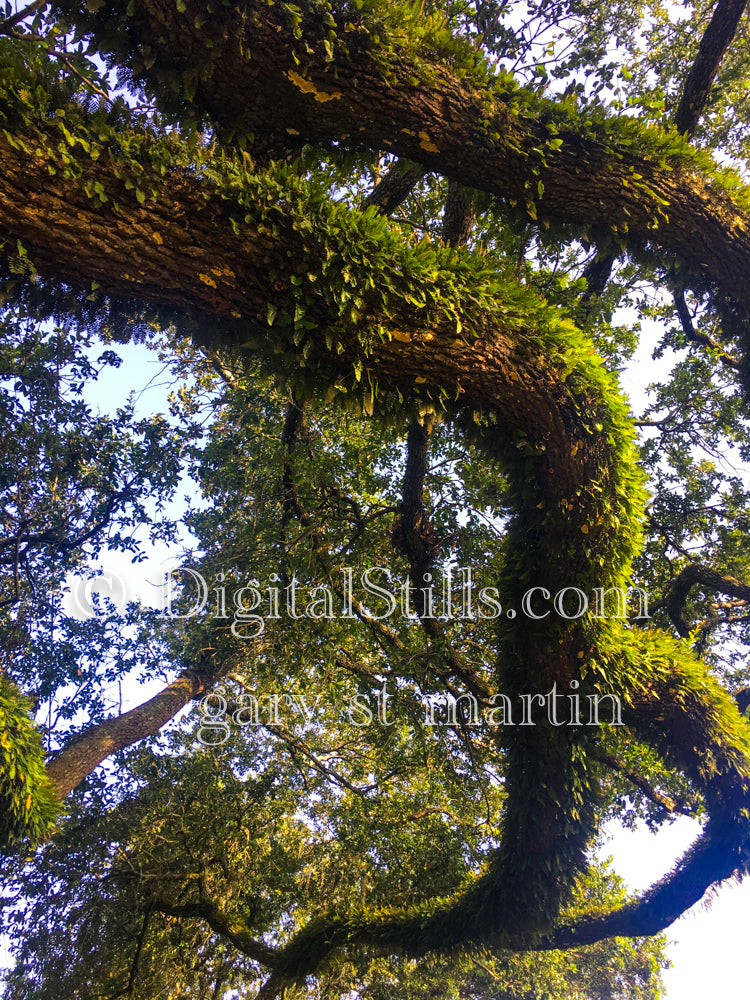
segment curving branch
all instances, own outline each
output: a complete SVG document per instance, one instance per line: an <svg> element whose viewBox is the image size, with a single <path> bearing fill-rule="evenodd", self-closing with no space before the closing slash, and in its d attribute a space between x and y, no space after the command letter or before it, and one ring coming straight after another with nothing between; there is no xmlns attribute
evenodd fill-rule
<svg viewBox="0 0 750 1000"><path fill-rule="evenodd" d="M154 911L177 918L198 918L204 920L213 931L225 939L241 952L250 958L268 968L273 968L276 957L276 951L253 937L251 931L240 917L232 917L227 914L213 901L207 898L185 903L175 903L165 897L153 896L148 898L149 911Z"/></svg>
<svg viewBox="0 0 750 1000"><path fill-rule="evenodd" d="M91 32L101 52L108 52L158 99L187 113L205 115L230 137L252 134L263 142L273 135L330 146L331 142L376 152L384 150L472 188L533 205L539 218L572 225L578 233L600 230L628 234L628 239L676 253L702 275L713 280L738 302L750 307L750 292L746 278L750 264L750 230L744 215L687 169L664 170L658 159L638 154L637 145L618 146L616 122L602 124L598 137L569 115L556 123L552 105L530 111L510 93L493 93L486 83L457 78L448 59L424 55L422 78L415 77L415 66L396 43L386 65L379 58L366 23L349 13L328 29L313 8L300 3L301 21L294 25L281 7L256 0L206 13L205 0L186 0L182 14L175 5L148 0L117 1L93 11L72 0L60 4L83 31ZM170 79L179 97L169 98L165 80Z"/></svg>
<svg viewBox="0 0 750 1000"><path fill-rule="evenodd" d="M380 382L414 392L430 392L481 448L505 463L516 513L506 536L507 579L502 596L504 607L518 607L529 578L555 592L596 572L596 585L609 586L621 579L638 539L638 476L633 473L629 425L614 386L575 329L529 291L513 285L514 314L505 316L502 291L478 258L456 249L436 250L420 265L429 269L429 283L400 244L377 220L349 219L339 206L334 235L327 216L294 215L301 192L280 199L278 184L265 200L259 185L250 203L234 204L232 189L222 192L178 172L156 179L158 199L145 206L114 172L112 157L89 164L79 180L50 173L37 136L32 153L0 136L0 210L4 227L23 239L29 256L46 280L81 287L98 280L106 294L172 310L174 315L206 317L208 343L250 343L270 357L276 348L293 351L298 340L292 320L304 288L306 358L330 381L351 377L356 364ZM368 918L347 918L334 928L313 924L289 953L289 974L310 969L308 950L317 962L345 940L394 949L413 936L416 953L489 934L509 947L527 947L544 933L568 897L594 830L598 781L583 749L593 736L566 728L519 727L503 735L509 786L524 790L502 817L501 848L486 878L456 904L446 904L433 918L394 914L374 931ZM512 695L581 679L596 640L577 623L551 619L533 630L506 623L501 641L497 686ZM394 290L384 302L380 288L364 294L354 318L323 282L304 278L329 252L346 261L356 288L366 289L374 266ZM84 188L93 176L106 183L107 202L94 202ZM413 307L413 287L430 290L422 308ZM382 334L363 340L362 330L374 327ZM712 866L703 888L722 874ZM473 307L482 288L492 292ZM456 271L458 258L473 266ZM269 270L279 275L269 288Z"/></svg>
<svg viewBox="0 0 750 1000"><path fill-rule="evenodd" d="M720 573L707 566L695 563L684 567L672 581L666 596L654 609L664 606L670 619L682 638L689 638L692 630L684 615L684 608L691 590L696 586L700 585L712 591L745 601L750 601L750 586L732 577Z"/></svg>
<svg viewBox="0 0 750 1000"><path fill-rule="evenodd" d="M696 687L695 674L699 665L665 637L655 634L623 633L624 657L641 660L642 677L625 711L628 725L662 750L666 759L685 772L702 792L711 816L703 834L670 873L635 900L613 911L579 915L571 921L561 920L555 928L532 941L519 935L514 911L507 905L506 889L488 875L464 894L410 911L385 911L379 914L354 913L344 918L330 916L313 921L276 955L274 970L260 995L266 1000L277 996L288 986L299 982L335 953L360 944L417 958L430 950L457 951L471 943L512 950L548 950L582 946L616 936L648 936L663 930L688 908L700 900L709 885L744 873L750 860L750 830L745 807L750 791L750 773L746 764L738 766L738 754L750 746L750 731L738 715L730 722L730 697L714 682L706 678Z"/></svg>
<svg viewBox="0 0 750 1000"><path fill-rule="evenodd" d="M743 366L740 362L729 354L716 342L708 336L695 330L690 312L685 299L684 291L675 293L674 298L676 310L685 338L690 342L709 347L712 350L717 352L722 363L736 370L740 370ZM654 424L641 424L645 426L657 426Z"/></svg>

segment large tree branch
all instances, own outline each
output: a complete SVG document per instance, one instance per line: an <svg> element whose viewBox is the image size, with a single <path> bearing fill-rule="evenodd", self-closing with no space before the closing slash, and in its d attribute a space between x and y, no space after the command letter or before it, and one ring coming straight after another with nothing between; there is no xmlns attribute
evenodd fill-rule
<svg viewBox="0 0 750 1000"><path fill-rule="evenodd" d="M380 223L372 222L368 249L358 252L343 214L337 223L345 228L334 238L322 217L319 229L295 209L293 201L272 190L267 203L243 203L207 184L175 172L164 179L138 174L141 183L158 184L156 200L143 204L114 172L124 167L100 161L87 165L76 182L51 171L56 157L27 153L0 135L0 231L23 242L30 259L43 278L87 291L98 282L98 294L169 310L175 319L195 326L195 316L209 328L202 335L214 342L251 342L267 350L291 348L295 333L288 318L296 313L301 293L305 298L306 333L300 349L335 379L350 373L355 362L384 383L403 386L409 393L449 391L463 411L496 413L493 448L517 455L512 435L522 430L526 448L555 496L571 497L582 480L608 478L608 438L581 417L578 405L556 366L549 364L548 344L532 345L539 335L518 321L518 307L526 299L537 323L553 330L558 314L520 288L514 316L504 322L502 306L496 318L475 307L462 315L463 335L456 336L456 321L441 309L441 267L452 290L444 302L452 310L476 301L477 279L470 271L457 284L451 269L458 251L435 256L430 288L435 307L414 308L407 263L393 258L400 244L387 238ZM356 316L351 316L314 272L327 253L347 262L352 286L361 290L362 301ZM380 266L389 268L393 293L384 304L379 287L368 293L370 256L378 245L384 246ZM100 205L84 190L96 180L106 190L108 201ZM380 327L385 338L362 343L362 328ZM562 532L579 542L581 526L566 523ZM585 388L586 407L598 406ZM32 148L38 141L32 134L25 140ZM277 274L271 288L268 273Z"/></svg>
<svg viewBox="0 0 750 1000"><path fill-rule="evenodd" d="M737 750L748 745L747 722L730 710L731 697L708 677L696 686L691 676L695 665L669 664L651 659L661 638L644 636L643 655L652 675L633 691L623 713L623 720L693 781L705 798L710 817L703 833L669 873L635 901L611 913L589 915L559 927L544 943L545 948L564 948L587 944L609 937L653 935L669 926L680 914L700 900L710 885L746 873L750 857L750 833L746 805L750 791L750 775L746 764L738 766ZM676 646L672 655L680 656Z"/></svg>
<svg viewBox="0 0 750 1000"><path fill-rule="evenodd" d="M720 0L707 30L701 40L698 55L685 81L680 102L675 115L675 126L679 132L692 135L703 112L712 85L724 54L733 37L746 4L746 0ZM588 303L591 298L601 295L608 281L616 258L610 250L603 257L598 255L589 264L584 273L587 283L581 302L585 314L589 308ZM685 329L684 312L680 312L680 302L676 299L680 318ZM733 360L724 354L730 364ZM682 303L684 307L684 296L681 292Z"/></svg>
<svg viewBox="0 0 750 1000"><path fill-rule="evenodd" d="M691 676L696 663L676 662L680 649L657 635L643 636L643 646L629 644L630 654L647 660L642 685L635 690L624 712L630 726L664 751L665 758L683 770L701 791L709 807L710 819L703 834L670 873L635 900L613 911L587 913L559 923L553 931L531 941L518 935L514 911L508 906L503 887L486 876L464 894L408 913L393 910L374 915L354 914L342 919L334 915L313 921L276 955L273 973L260 995L267 1000L280 994L287 985L299 982L334 952L362 943L383 951L418 957L431 950L450 951L468 942L502 948L544 950L577 947L613 937L650 936L670 925L681 913L700 900L709 885L745 872L750 854L750 832L744 807L750 787L747 767L737 766L737 748L749 745L746 724L735 715L729 719L730 697L711 680L695 687Z"/></svg>
<svg viewBox="0 0 750 1000"><path fill-rule="evenodd" d="M533 116L512 93L494 93L489 85L459 80L447 58L421 57L421 71L395 45L385 64L382 50L372 44L366 24L345 19L336 25L332 42L319 15L306 13L295 26L280 6L252 0L237 8L220 8L207 15L202 0L187 0L184 14L174 5L142 0L127 5L119 0L93 15L73 4L75 21L95 33L96 43L114 50L114 59L129 64L136 78L164 98L168 79L179 92L183 108L208 113L215 124L234 135L288 133L308 142L335 143L391 152L471 187L535 206L538 216L573 225L580 234L598 228L676 253L703 275L709 277L739 302L749 305L750 234L746 217L724 196L684 169L668 170L656 159L638 154L636 145L605 141L609 127L585 126L572 115L557 117L551 104Z"/></svg>

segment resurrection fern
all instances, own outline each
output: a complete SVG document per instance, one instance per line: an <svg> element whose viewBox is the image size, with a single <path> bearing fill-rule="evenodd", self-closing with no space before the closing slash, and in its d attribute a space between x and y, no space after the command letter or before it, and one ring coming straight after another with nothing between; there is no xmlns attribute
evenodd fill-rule
<svg viewBox="0 0 750 1000"><path fill-rule="evenodd" d="M59 810L59 804L45 772L45 756L40 734L30 718L30 704L10 681L0 673L0 845L10 848L26 838L35 843L48 836Z"/></svg>

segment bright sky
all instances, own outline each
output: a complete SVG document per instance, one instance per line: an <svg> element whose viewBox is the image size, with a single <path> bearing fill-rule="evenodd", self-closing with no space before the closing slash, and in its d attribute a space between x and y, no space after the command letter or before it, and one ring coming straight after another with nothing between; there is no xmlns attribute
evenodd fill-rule
<svg viewBox="0 0 750 1000"><path fill-rule="evenodd" d="M666 954L673 964L664 974L667 1000L706 1000L718 997L741 1000L747 996L747 943L750 914L750 878L741 884L727 883L718 889L710 900L705 900L686 913L666 931L672 945ZM614 868L634 891L646 888L673 867L674 863L700 832L700 824L686 818L681 818L655 835L644 828L633 832L612 828L613 837L606 849L614 858Z"/></svg>

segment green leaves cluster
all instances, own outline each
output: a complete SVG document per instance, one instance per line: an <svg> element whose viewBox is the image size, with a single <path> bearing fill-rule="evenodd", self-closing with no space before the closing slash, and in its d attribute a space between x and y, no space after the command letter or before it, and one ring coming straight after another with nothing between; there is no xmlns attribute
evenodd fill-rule
<svg viewBox="0 0 750 1000"><path fill-rule="evenodd" d="M6 848L27 840L35 842L49 835L59 811L59 804L50 786L45 769L45 755L39 731L32 722L30 703L7 678L0 674L0 817L0 839Z"/></svg>

